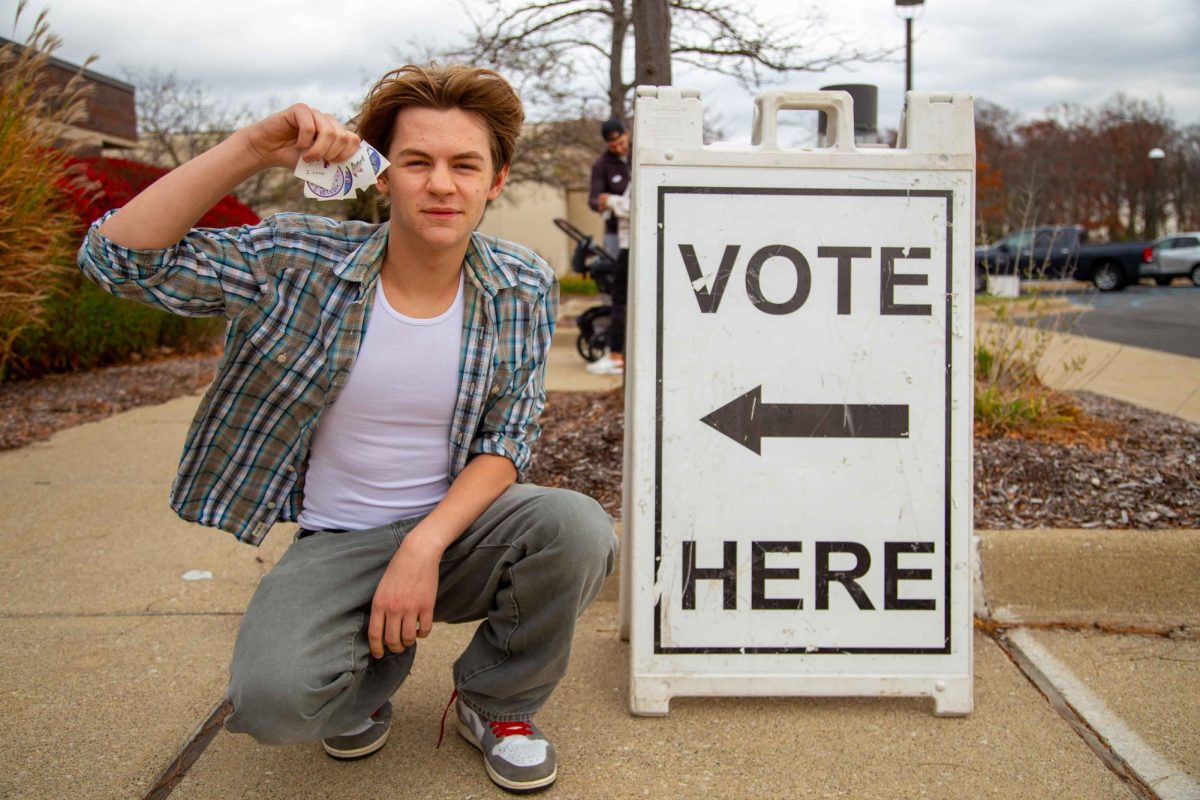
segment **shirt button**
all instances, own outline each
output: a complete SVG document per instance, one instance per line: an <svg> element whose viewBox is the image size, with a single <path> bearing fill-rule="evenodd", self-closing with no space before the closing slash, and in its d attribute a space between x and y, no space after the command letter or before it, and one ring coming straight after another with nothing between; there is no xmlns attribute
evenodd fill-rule
<svg viewBox="0 0 1200 800"><path fill-rule="evenodd" d="M285 469L289 473L295 473L296 469L292 464L288 464Z"/></svg>
<svg viewBox="0 0 1200 800"><path fill-rule="evenodd" d="M285 353L281 353L276 357L276 361L281 364L286 363L287 359L287 355Z"/></svg>
<svg viewBox="0 0 1200 800"><path fill-rule="evenodd" d="M271 501L266 504L266 506L268 509L272 510L276 508L276 503L273 501Z"/></svg>

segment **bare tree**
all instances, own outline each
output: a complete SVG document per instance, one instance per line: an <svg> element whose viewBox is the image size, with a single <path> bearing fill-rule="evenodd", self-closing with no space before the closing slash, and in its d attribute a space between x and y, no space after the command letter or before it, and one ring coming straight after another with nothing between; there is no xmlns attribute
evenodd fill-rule
<svg viewBox="0 0 1200 800"><path fill-rule="evenodd" d="M1164 162L1164 180L1166 198L1170 205L1169 221L1173 216L1176 225L1175 230L1184 231L1200 230L1200 124L1194 124L1183 129L1168 142L1162 145L1167 153Z"/></svg>
<svg viewBox="0 0 1200 800"><path fill-rule="evenodd" d="M177 167L214 146L239 128L254 120L259 115L247 106L233 107L221 102L200 81L180 78L174 72L146 71L126 71L125 78L135 87L138 117L139 145L135 155L140 160L169 169ZM237 187L234 195L261 214L284 208L330 214L330 210L303 198L301 184L293 180L287 170L273 169L261 171Z"/></svg>
<svg viewBox="0 0 1200 800"><path fill-rule="evenodd" d="M468 43L446 54L451 58L493 66L517 82L530 103L544 113L563 108L556 98L577 97L588 80L601 84L608 103L607 116L628 119L636 76L627 74L626 43L639 24L657 27L641 33L649 40L666 33L672 62L733 77L746 87L759 88L768 76L800 71L816 72L851 62L870 62L886 59L892 51L857 48L827 32L822 16L811 9L784 25L762 20L744 5L720 0L519 0L500 3L489 16L475 21ZM655 82L661 84L670 71L655 64ZM638 52L639 68L642 56L651 51Z"/></svg>
<svg viewBox="0 0 1200 800"><path fill-rule="evenodd" d="M1145 238L1157 220L1163 220L1167 230L1183 230L1198 224L1196 178L1200 171L1200 135L1195 128L1180 130L1161 101L1149 102L1118 94L1096 109L1064 104L1050 109L1040 118L1020 122L1013 113L981 100L976 105L978 231L988 240L1013 230L1038 224L1082 224L1096 235L1116 239ZM1150 149L1162 148L1168 156L1157 165L1147 157Z"/></svg>
<svg viewBox="0 0 1200 800"><path fill-rule="evenodd" d="M125 71L126 80L136 88L140 156L151 163L168 168L177 167L208 149L235 130L251 120L251 111L246 107L235 109L221 103L198 81L180 78L173 72L162 72L153 69L146 71Z"/></svg>
<svg viewBox="0 0 1200 800"><path fill-rule="evenodd" d="M635 54L636 60L635 85L672 85L671 57L671 23L669 0L633 0L633 13L635 24Z"/></svg>
<svg viewBox="0 0 1200 800"><path fill-rule="evenodd" d="M892 51L859 49L828 33L822 17L815 11L797 14L786 24L764 21L742 5L726 0L500 0L486 16L474 19L466 43L439 53L413 46L425 61L436 58L488 66L504 74L518 89L535 124L528 128L521 145L521 157L514 164L514 178L544 179L546 175L559 175L549 181L561 185L586 183L587 166L600 144L597 121L611 117L629 121L632 109L632 90L637 84L671 85L673 63L731 76L748 88L759 88L767 78L797 71L820 71L840 64L884 60ZM631 37L637 53L628 53Z"/></svg>

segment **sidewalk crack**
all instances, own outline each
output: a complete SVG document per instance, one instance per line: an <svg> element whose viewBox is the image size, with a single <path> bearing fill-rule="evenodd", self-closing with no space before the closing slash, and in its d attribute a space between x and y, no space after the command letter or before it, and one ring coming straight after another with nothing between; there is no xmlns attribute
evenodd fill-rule
<svg viewBox="0 0 1200 800"><path fill-rule="evenodd" d="M1122 781L1139 800L1171 800L1200 795L1200 789L1180 767L1171 763L1151 748L1068 671L1040 646L1030 630L1014 630L1010 638L1008 631L998 629L985 631L1025 677L1112 773Z"/></svg>
<svg viewBox="0 0 1200 800"><path fill-rule="evenodd" d="M1087 632L1111 635L1148 636L1181 640L1200 640L1200 632L1186 623L1153 626L1110 623L1100 621L1086 622L1053 621L1033 622L1014 620L987 620L976 617L974 623L975 628L994 638L1005 635L1008 630L1053 630L1073 632Z"/></svg>
<svg viewBox="0 0 1200 800"><path fill-rule="evenodd" d="M165 800L188 773L191 767L199 758L220 730L225 719L233 709L229 700L224 700L215 708L185 744L178 754L158 778L153 786L145 796L143 800Z"/></svg>

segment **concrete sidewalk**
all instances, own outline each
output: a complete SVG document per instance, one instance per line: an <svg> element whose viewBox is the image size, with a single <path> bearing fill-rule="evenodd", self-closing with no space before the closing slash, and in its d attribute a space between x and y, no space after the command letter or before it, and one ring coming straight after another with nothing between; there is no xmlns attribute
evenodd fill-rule
<svg viewBox="0 0 1200 800"><path fill-rule="evenodd" d="M907 699L676 699L666 718L631 718L627 709L628 646L618 639L615 578L581 620L570 673L538 719L560 749L560 779L547 798L749 798L1200 797L1200 640L1200 532L986 531L980 533L984 602L975 642L975 712L965 719L935 718L930 702ZM288 546L292 526L279 525L259 550L238 543L230 535L182 523L167 509L166 496L195 398L191 396L65 431L46 442L0 455L0 543L0 625L4 639L0 726L0 795L7 798L144 797L222 701L226 666L242 610L260 578ZM172 798L504 797L485 777L477 752L453 734L435 751L439 719L451 690L449 664L470 635L468 627L441 625L424 644L412 677L398 695L394 737L378 756L348 765L327 760L316 745L274 749L219 731L171 794ZM1133 380L1130 348L1087 342L1099 368L1086 388L1113 387L1143 405L1192 413L1171 393L1200 385L1200 361L1172 356L1157 363L1158 379ZM578 389L587 378L570 335L560 331L551 363L551 389ZM619 385L619 379L599 379L593 389ZM1117 771L1140 773L1127 783Z"/></svg>

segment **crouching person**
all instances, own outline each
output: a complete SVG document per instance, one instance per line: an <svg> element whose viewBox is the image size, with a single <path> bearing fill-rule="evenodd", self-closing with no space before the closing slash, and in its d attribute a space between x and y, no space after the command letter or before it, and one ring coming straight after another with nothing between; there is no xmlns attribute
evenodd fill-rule
<svg viewBox="0 0 1200 800"><path fill-rule="evenodd" d="M530 250L475 232L487 203L502 193L523 119L522 103L507 82L488 69L408 67L387 74L370 90L353 133L326 114L300 104L245 127L93 224L79 255L80 268L108 291L184 315L224 315L229 321L224 358L191 426L172 492L172 506L183 518L223 529L256 546L275 522L298 521L297 538L254 594L239 629L230 670L228 729L276 746L318 740L333 758L361 758L384 747L393 721L391 699L412 668L417 640L430 635L435 622L482 621L453 668L455 710L461 735L482 751L487 775L515 792L548 787L557 777L555 749L532 720L567 670L575 622L613 568L616 543L611 520L594 500L572 492L518 483L537 435L557 299L553 272ZM249 228L192 229L203 213L242 181L269 167L295 168L299 160L343 161L355 153L362 138L391 161L377 181L391 212L382 226L282 213Z"/></svg>

